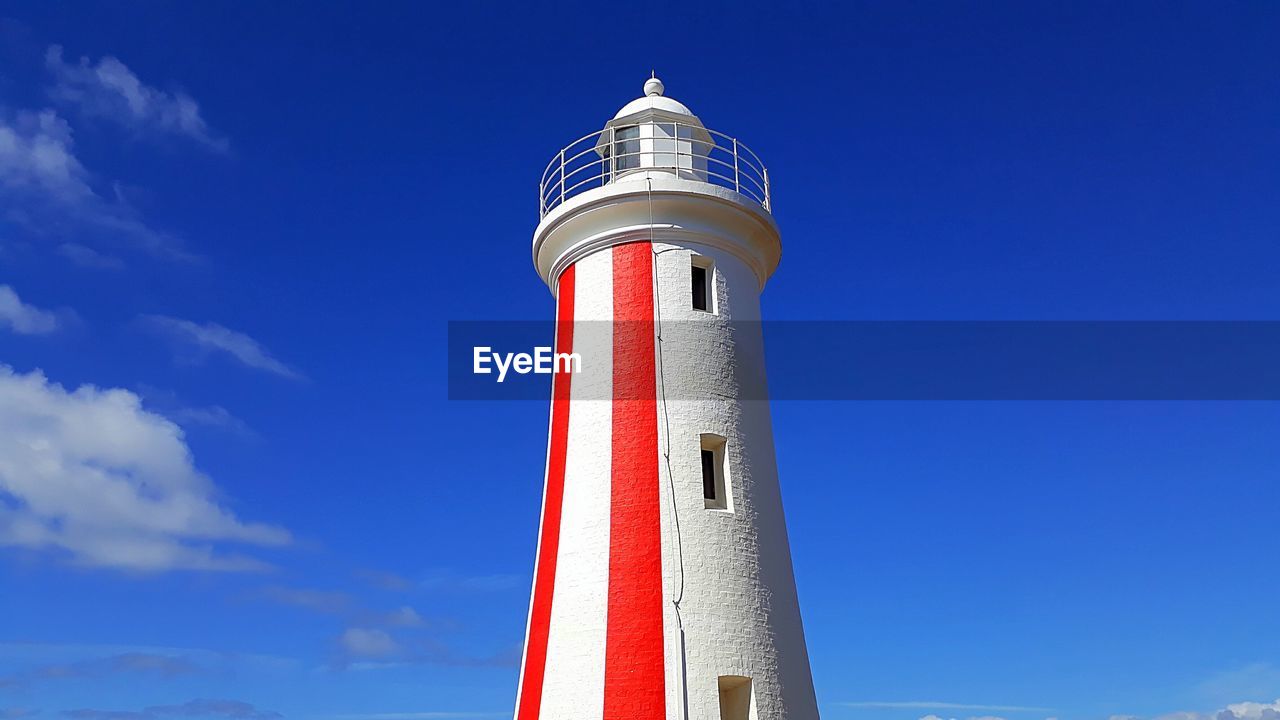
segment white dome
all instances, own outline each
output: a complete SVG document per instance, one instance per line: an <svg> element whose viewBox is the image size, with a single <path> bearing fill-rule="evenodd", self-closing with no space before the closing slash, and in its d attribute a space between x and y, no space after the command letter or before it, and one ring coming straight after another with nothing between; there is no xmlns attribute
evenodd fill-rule
<svg viewBox="0 0 1280 720"><path fill-rule="evenodd" d="M647 110L658 110L693 117L691 110L681 103L673 99L661 96L646 96L634 100L625 105L613 118L617 119Z"/></svg>
<svg viewBox="0 0 1280 720"><path fill-rule="evenodd" d="M665 85L655 77L647 80L644 86L645 96L632 101L627 104L614 116L614 120L642 112L656 110L667 113L695 117L690 109L680 102L663 96Z"/></svg>

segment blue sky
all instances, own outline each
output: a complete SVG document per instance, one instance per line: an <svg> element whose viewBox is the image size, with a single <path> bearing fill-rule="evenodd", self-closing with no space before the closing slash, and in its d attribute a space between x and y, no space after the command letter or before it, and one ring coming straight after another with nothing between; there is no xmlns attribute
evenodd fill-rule
<svg viewBox="0 0 1280 720"><path fill-rule="evenodd" d="M1280 316L1280 7L1272 3L858 3L838 10L822 6L436 7L421 3L27 3L4 3L0 23L0 699L0 718L76 716L82 720L499 717L511 711L527 604L545 449L546 403L446 401L444 344L447 320L549 318L553 304L528 260L538 173L561 145L597 128L637 93L651 68L711 126L744 139L769 165L786 256L763 297L767 319L1275 319ZM1276 532L1280 412L1273 402L777 402L773 412L799 588L820 705L828 720L1155 718L1280 699L1280 536ZM1263 706L1234 706L1236 717L1266 718Z"/></svg>

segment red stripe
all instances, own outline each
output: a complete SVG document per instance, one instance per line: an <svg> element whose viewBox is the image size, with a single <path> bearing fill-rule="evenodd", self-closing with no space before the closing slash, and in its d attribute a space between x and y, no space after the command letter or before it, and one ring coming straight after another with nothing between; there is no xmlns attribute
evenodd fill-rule
<svg viewBox="0 0 1280 720"><path fill-rule="evenodd" d="M535 720L539 718L545 671L562 511L569 423L571 375L565 373L553 375L551 424L542 523L523 673L516 716L517 720ZM556 353L572 353L575 285L575 271L572 265L561 274L558 284L557 308Z"/></svg>
<svg viewBox="0 0 1280 720"><path fill-rule="evenodd" d="M663 614L654 330L653 262L650 242L620 245L613 248L613 297L614 301L612 459L608 612L605 655L604 720L660 720L665 717L665 691Z"/></svg>

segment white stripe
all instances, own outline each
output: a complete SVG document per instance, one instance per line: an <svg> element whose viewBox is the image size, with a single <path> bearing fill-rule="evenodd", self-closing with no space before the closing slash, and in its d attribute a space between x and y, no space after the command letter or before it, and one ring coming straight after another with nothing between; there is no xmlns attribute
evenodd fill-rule
<svg viewBox="0 0 1280 720"><path fill-rule="evenodd" d="M606 249L577 262L576 275L574 352L582 356L582 369L572 380L564 494L559 547L541 711L543 720L599 718L603 709L606 621L608 586L612 404L612 330L610 325L613 315L612 250Z"/></svg>

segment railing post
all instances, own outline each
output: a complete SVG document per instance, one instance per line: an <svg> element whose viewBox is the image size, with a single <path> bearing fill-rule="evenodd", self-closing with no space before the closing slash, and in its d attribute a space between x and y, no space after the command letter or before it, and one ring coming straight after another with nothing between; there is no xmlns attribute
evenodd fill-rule
<svg viewBox="0 0 1280 720"><path fill-rule="evenodd" d="M682 168L680 165L680 149L681 139L680 130L681 124L677 122L673 122L672 133L672 140L674 152L674 163L675 165L674 174L677 178L681 177ZM693 154L693 149L691 144L690 161L691 169L694 163Z"/></svg>
<svg viewBox="0 0 1280 720"><path fill-rule="evenodd" d="M770 185L769 177L767 168L763 168L762 171L764 183L764 201L763 205L766 210L771 210Z"/></svg>
<svg viewBox="0 0 1280 720"><path fill-rule="evenodd" d="M565 197L565 151L562 149L559 154L560 156L559 160L560 172L560 204L563 204Z"/></svg>
<svg viewBox="0 0 1280 720"><path fill-rule="evenodd" d="M733 151L734 173L735 191L741 192L739 175L738 142L736 136L733 140Z"/></svg>

